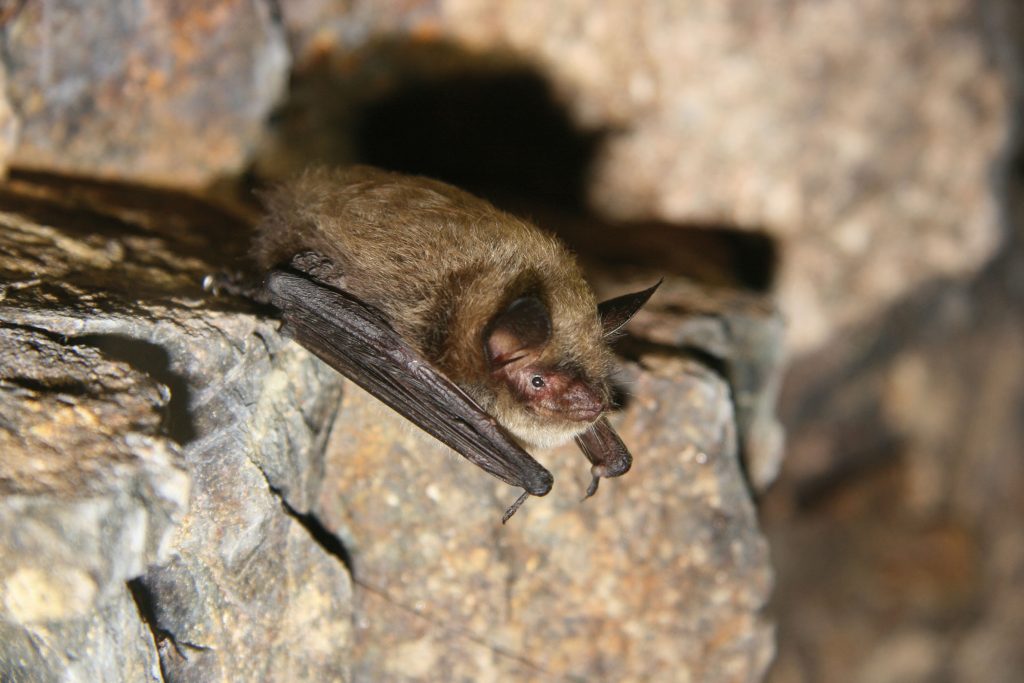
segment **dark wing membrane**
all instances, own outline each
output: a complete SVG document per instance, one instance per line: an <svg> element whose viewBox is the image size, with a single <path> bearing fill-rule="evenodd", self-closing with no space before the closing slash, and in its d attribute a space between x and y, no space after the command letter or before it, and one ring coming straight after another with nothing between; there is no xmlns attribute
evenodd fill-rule
<svg viewBox="0 0 1024 683"><path fill-rule="evenodd" d="M589 498L596 493L600 478L616 477L626 473L631 468L632 456L606 417L602 417L575 438L577 445L592 464L591 470L593 478L585 497Z"/></svg>
<svg viewBox="0 0 1024 683"><path fill-rule="evenodd" d="M392 328L383 314L356 298L298 273L273 269L267 276L266 287L273 305L279 309L294 339L339 372L479 467L511 485L523 488L531 495L542 496L549 492L553 481L552 475L519 446L507 432L469 396L405 343Z"/></svg>

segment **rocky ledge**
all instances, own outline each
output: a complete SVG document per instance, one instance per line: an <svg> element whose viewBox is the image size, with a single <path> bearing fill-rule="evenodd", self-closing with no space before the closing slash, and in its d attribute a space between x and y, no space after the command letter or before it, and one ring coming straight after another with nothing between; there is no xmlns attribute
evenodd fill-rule
<svg viewBox="0 0 1024 683"><path fill-rule="evenodd" d="M613 420L636 456L633 470L581 504L589 468L571 447L538 454L557 478L551 495L530 501L507 526L500 514L517 493L434 443L283 336L271 314L239 299L211 296L200 288L203 275L232 265L245 239L246 222L194 198L123 186L22 175L0 191L0 394L0 676L6 680L618 680L759 681L773 655L772 627L760 614L772 584L767 547L759 530L746 473L777 470L778 432L771 411L779 354L750 351L779 348L780 321L770 304L724 290L708 291L673 276L622 343L626 406ZM598 267L594 279L603 290L625 292L628 278Z"/></svg>

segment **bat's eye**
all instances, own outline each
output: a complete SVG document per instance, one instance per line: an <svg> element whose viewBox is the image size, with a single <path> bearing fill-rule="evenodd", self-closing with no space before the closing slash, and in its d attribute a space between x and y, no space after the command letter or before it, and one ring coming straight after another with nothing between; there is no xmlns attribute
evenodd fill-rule
<svg viewBox="0 0 1024 683"><path fill-rule="evenodd" d="M539 375L534 375L531 380L532 387L539 389L545 386L545 382L543 378Z"/></svg>

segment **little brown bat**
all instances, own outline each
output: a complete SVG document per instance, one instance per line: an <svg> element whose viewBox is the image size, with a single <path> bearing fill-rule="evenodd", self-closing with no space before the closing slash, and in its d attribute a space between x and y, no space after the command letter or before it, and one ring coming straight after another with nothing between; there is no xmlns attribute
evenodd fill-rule
<svg viewBox="0 0 1024 683"><path fill-rule="evenodd" d="M604 416L611 407L612 354L607 341L648 299L658 286L597 304L572 254L554 237L472 195L438 181L356 166L342 169L312 169L266 196L268 212L254 243L254 259L266 271L265 296L279 309L292 336L316 355L432 435L499 479L526 490L502 517L506 522L528 495L544 496L551 488L553 477L519 445L548 447L574 438L593 466L587 497L596 492L600 478L620 476L630 468L632 457Z"/></svg>

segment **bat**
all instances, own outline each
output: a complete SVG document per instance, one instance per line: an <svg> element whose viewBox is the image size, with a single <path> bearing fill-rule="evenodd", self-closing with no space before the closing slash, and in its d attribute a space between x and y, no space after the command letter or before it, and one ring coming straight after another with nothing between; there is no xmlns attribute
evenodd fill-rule
<svg viewBox="0 0 1024 683"><path fill-rule="evenodd" d="M601 478L618 477L629 470L633 458L605 416L611 408L613 356L608 343L661 284L597 304L573 256L556 238L468 193L435 180L357 166L340 169L314 168L266 195L267 213L255 236L251 255L265 276L262 297L279 310L287 331L295 340L352 381L482 469L523 492L502 516L505 523L528 497L548 494L554 479L523 447L548 447L574 439L591 464L592 479L584 498L594 495Z"/></svg>

